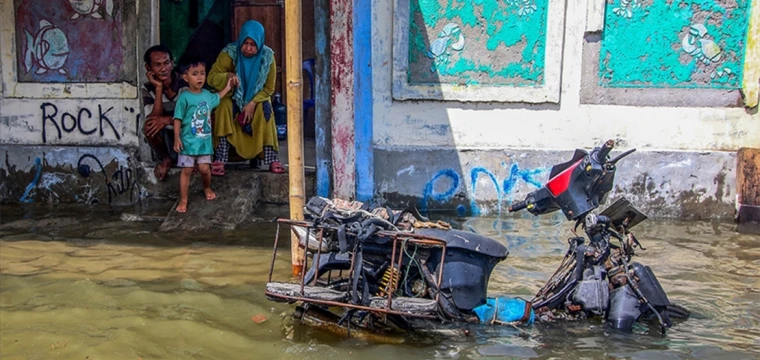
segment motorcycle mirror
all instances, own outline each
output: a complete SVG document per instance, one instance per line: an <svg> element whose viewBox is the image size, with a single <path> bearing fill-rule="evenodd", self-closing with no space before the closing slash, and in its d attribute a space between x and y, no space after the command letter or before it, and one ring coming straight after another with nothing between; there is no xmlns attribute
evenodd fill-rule
<svg viewBox="0 0 760 360"><path fill-rule="evenodd" d="M618 161L636 151L636 149L634 148L627 151L626 151L614 158L607 162L613 165L615 165Z"/></svg>

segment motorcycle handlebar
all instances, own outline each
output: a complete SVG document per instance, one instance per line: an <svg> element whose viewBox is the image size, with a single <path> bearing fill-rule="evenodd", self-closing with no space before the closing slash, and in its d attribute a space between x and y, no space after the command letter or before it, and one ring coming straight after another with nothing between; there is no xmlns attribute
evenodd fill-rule
<svg viewBox="0 0 760 360"><path fill-rule="evenodd" d="M510 206L508 209L509 212L514 212L519 211L525 209L528 205L529 204L527 198L526 200L518 202Z"/></svg>
<svg viewBox="0 0 760 360"><path fill-rule="evenodd" d="M597 163L604 164L606 160L607 157L613 148L614 146L614 141L612 140L608 140L603 144L599 150L599 151L594 154L594 159Z"/></svg>

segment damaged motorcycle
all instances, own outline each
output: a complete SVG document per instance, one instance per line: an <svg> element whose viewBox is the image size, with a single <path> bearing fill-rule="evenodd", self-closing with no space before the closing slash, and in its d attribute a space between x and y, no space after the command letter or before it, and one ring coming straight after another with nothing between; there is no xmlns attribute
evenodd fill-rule
<svg viewBox="0 0 760 360"><path fill-rule="evenodd" d="M636 249L646 250L630 229L648 218L625 198L621 198L599 214L595 214L594 210L604 203L613 187L617 162L636 151L632 148L611 159L609 155L615 144L610 140L588 153L584 150L576 150L571 160L553 167L546 185L528 194L525 199L510 206L509 213L526 209L532 214L537 216L561 210L567 220L576 222L573 231L576 235L568 240L569 247L563 260L554 274L530 302L540 320L549 321L557 318L574 319L592 316L603 316L610 327L630 331L636 321L657 319L662 335L672 324L671 318L686 319L691 315L685 308L672 304L650 267L631 261ZM579 225L587 237L576 236Z"/></svg>
<svg viewBox="0 0 760 360"><path fill-rule="evenodd" d="M496 240L471 232L456 230L443 221L432 222L412 207L398 212L384 206L372 208L359 202L312 197L304 208L305 221L279 219L266 293L269 300L299 304L294 315L301 322L347 336L354 332L371 336L380 341L390 341L386 334L455 327L463 323L529 325L535 320L578 319L597 314L605 317L613 328L629 330L635 321L656 316L663 328L671 325L670 316L688 316L688 312L671 304L650 268L629 260L639 240L628 230L647 218L623 198L597 216L592 212L605 200L614 180L615 164L633 149L609 160L612 141L589 153L578 149L571 161L553 167L548 184L509 208L511 212L526 209L536 216L560 210L584 229L589 240L579 237L570 238L570 248L557 271L532 300L510 297L488 297L487 290L492 270L509 255L508 249ZM285 225L299 241L304 269L297 281L272 281L280 233L280 225ZM613 238L619 240L619 245L611 243Z"/></svg>

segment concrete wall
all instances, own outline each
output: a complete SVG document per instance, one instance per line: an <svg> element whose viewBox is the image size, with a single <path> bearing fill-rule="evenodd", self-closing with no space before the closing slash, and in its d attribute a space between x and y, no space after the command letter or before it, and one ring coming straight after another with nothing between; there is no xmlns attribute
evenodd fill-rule
<svg viewBox="0 0 760 360"><path fill-rule="evenodd" d="M373 111L374 175L376 197L398 204L413 203L429 209L457 209L466 213L503 212L509 205L547 180L549 166L567 160L574 148L593 148L607 139L616 139L619 148L638 148L636 154L621 162L613 197L625 195L653 216L705 218L729 218L734 214L736 151L741 147L760 147L760 119L756 107L758 64L744 61L748 48L760 34L748 31L752 11L758 12L758 1L698 2L685 7L640 1L608 2L590 0L506 2L497 9L486 9L489 5L474 5L432 0L396 0L373 3L372 24ZM446 61L419 52L441 38L447 39ZM496 67L487 65L489 58L517 71L500 73ZM536 65L543 52L544 66L519 67L529 56ZM546 16L545 29L518 22L541 22L541 16ZM465 46L459 50L451 47L459 42L459 34L464 34ZM527 53L526 44L538 32L546 37L538 37ZM448 23L456 23L458 33L445 32ZM423 25L418 19L428 12ZM454 83L458 75L466 82ZM501 41L506 35L514 41ZM502 33L507 30L523 35Z"/></svg>
<svg viewBox="0 0 760 360"><path fill-rule="evenodd" d="M140 144L141 114L138 97L138 76L143 77L138 56L149 36L137 31L140 27L149 29L154 1L106 1L89 8L87 2L14 0L2 2L0 10L0 46L2 50L2 96L0 100L0 179L0 195L3 202L94 202L118 204L133 203L139 199L138 170L136 151Z"/></svg>

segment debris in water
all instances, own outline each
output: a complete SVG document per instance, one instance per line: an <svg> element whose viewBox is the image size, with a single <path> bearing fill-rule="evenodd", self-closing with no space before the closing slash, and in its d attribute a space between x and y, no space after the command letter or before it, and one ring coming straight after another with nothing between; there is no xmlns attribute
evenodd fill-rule
<svg viewBox="0 0 760 360"><path fill-rule="evenodd" d="M267 317L262 314L258 314L251 317L251 320L257 324L263 323L264 322L268 320Z"/></svg>

